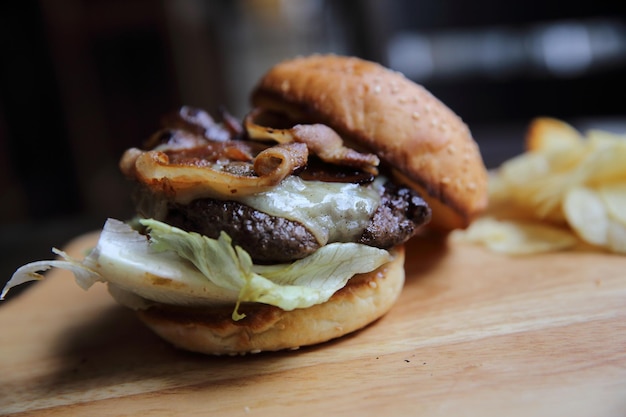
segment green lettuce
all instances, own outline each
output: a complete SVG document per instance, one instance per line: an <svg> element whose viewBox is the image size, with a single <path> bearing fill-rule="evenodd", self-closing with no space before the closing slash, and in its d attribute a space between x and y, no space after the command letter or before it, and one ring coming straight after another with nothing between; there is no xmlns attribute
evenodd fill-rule
<svg viewBox="0 0 626 417"><path fill-rule="evenodd" d="M232 239L223 231L218 239L212 239L197 233L187 232L152 219L140 220L144 226L148 227L153 249L157 251L173 251L179 256L190 261L206 278L220 287L239 290L238 302L259 302L273 305L285 310L308 307L325 302L337 291L345 286L347 282L354 274L369 272L391 260L389 253L384 250L356 243L335 243L324 246L309 256L289 264L267 265L255 265L247 252L240 247L232 245ZM240 317L235 310L234 317Z"/></svg>
<svg viewBox="0 0 626 417"><path fill-rule="evenodd" d="M224 232L216 240L193 232L187 232L152 219L141 219L140 223L148 229L149 239L119 220L109 219L104 226L97 245L83 261L73 259L59 251L55 252L64 259L32 262L18 269L2 291L2 297L13 287L27 281L41 279L39 272L54 267L67 269L73 272L79 285L86 290L95 282L106 282L119 293L134 294L136 299L183 305L208 305L227 302L234 303L233 319L242 319L237 307L243 302L255 302L273 305L285 310L308 307L325 302L355 274L369 272L391 260L390 254L384 250L355 243L335 243L324 246L306 258L288 264L268 265L255 265L247 252L233 243L230 237Z"/></svg>

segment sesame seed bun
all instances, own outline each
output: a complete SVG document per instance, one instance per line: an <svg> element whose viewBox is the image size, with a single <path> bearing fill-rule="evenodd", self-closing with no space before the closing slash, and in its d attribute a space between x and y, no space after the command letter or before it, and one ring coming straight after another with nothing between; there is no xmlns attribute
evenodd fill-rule
<svg viewBox="0 0 626 417"><path fill-rule="evenodd" d="M252 102L255 107L289 115L293 120L324 123L358 146L376 154L390 167L397 178L421 192L433 210L432 226L448 230L465 226L487 206L487 174L478 147L465 123L451 110L424 88L403 76L378 64L357 58L332 55L314 55L285 61L271 68L259 82L252 94Z"/></svg>

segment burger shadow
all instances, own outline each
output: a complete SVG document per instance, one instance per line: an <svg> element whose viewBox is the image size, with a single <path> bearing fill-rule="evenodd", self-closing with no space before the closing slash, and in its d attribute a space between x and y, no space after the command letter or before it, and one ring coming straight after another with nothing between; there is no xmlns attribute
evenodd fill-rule
<svg viewBox="0 0 626 417"><path fill-rule="evenodd" d="M44 401L62 397L93 399L109 391L115 391L117 387L125 386L129 394L138 394L179 387L192 386L205 389L210 396L212 387L216 388L244 376L249 380L261 375L295 365L280 363L285 360L310 351L310 347L295 351L265 352L259 354L214 356L180 350L161 339L139 321L133 312L121 306L111 305L96 319L77 320L75 324L65 329L59 334L48 355L55 362L54 370L50 375L39 380L31 393L33 400Z"/></svg>
<svg viewBox="0 0 626 417"><path fill-rule="evenodd" d="M418 280L427 279L428 273L439 265L441 261L449 252L448 235L434 232L426 232L409 240L405 245L405 270L407 283L410 284Z"/></svg>
<svg viewBox="0 0 626 417"><path fill-rule="evenodd" d="M103 310L97 319L78 319L59 333L51 347L49 355L55 362L54 372L39 381L39 395L51 398L77 395L94 390L101 390L114 385L137 382L158 375L158 367L177 359L174 351L165 346L146 328L138 321L133 312L121 306L113 305Z"/></svg>

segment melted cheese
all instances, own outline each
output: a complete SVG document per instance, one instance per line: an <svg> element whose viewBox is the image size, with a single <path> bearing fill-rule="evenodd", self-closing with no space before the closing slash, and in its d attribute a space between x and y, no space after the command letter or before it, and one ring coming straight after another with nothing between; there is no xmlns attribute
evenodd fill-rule
<svg viewBox="0 0 626 417"><path fill-rule="evenodd" d="M292 176L284 180L279 185L268 191L253 195L237 198L236 200L255 209L277 217L281 217L300 222L315 236L321 245L334 242L345 242L352 241L360 236L380 203L380 189L384 182L384 178L380 177L373 183L368 185L361 185L350 183L337 183L314 181L305 181L298 177Z"/></svg>

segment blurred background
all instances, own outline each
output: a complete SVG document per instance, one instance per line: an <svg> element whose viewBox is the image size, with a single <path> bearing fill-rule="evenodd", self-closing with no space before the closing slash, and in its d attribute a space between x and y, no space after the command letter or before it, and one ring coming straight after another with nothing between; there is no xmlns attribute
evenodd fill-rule
<svg viewBox="0 0 626 417"><path fill-rule="evenodd" d="M0 4L0 192L0 284L7 280L16 267L28 261L51 257L50 246L63 246L72 237L101 227L106 217L128 218L132 213L127 184L118 172L117 161L125 148L139 144L156 130L161 116L186 103L215 113L220 104L240 118L248 109L248 94L255 82L271 65L284 58L318 52L330 52L360 56L396 69L429 89L468 122L490 168L522 151L524 133L530 119L541 114L561 118L580 128L599 127L626 132L626 2L581 1L461 0L210 0L6 0Z"/></svg>

